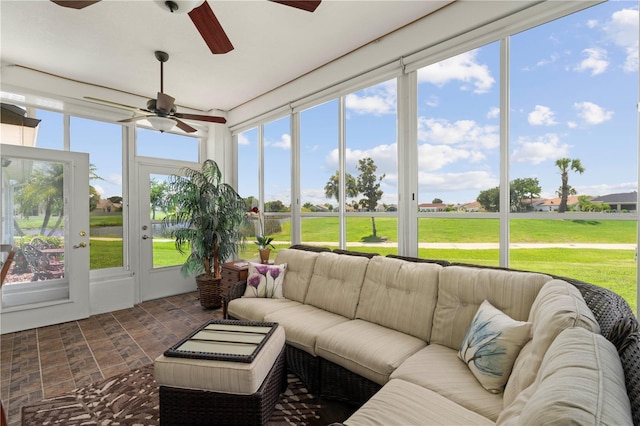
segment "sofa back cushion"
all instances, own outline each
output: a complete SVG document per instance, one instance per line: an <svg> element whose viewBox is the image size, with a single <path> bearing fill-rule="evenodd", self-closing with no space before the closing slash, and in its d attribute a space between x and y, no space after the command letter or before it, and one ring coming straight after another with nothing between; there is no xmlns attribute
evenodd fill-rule
<svg viewBox="0 0 640 426"><path fill-rule="evenodd" d="M625 379L621 362L614 345L602 336L579 327L566 329L560 333L548 349L533 384L518 395L515 401L503 410L498 419L497 424L506 425L539 425L567 423L585 425L632 425L631 410L625 386Z"/></svg>
<svg viewBox="0 0 640 426"><path fill-rule="evenodd" d="M303 303L306 296L313 272L318 253L316 252L292 249L282 249L278 251L275 261L276 264L287 264L287 269L283 283L283 294L285 298Z"/></svg>
<svg viewBox="0 0 640 426"><path fill-rule="evenodd" d="M572 327L581 327L599 334L599 326L593 314L586 304L581 294L576 287L562 280L556 279L545 284L538 294L531 308L528 321L532 323L532 338L522 349L516 360L510 377L505 388L504 402L505 406L511 403L519 393L533 383L537 372L548 349L556 337L565 329Z"/></svg>
<svg viewBox="0 0 640 426"><path fill-rule="evenodd" d="M354 319L360 293L369 260L367 257L343 255L326 252L319 254L315 264L308 291L304 303L348 318Z"/></svg>
<svg viewBox="0 0 640 426"><path fill-rule="evenodd" d="M408 334L428 342L430 338L434 310L436 304L439 272L443 267L437 264L421 263L414 263L380 256L376 256L370 260L364 280L356 313L357 318Z"/></svg>
<svg viewBox="0 0 640 426"><path fill-rule="evenodd" d="M527 321L531 306L539 290L551 277L543 274L475 267L457 266L449 266L441 269L438 285L438 294L431 336L431 343L437 343L458 350L466 332L479 307L484 300L488 300L492 305L516 321Z"/></svg>

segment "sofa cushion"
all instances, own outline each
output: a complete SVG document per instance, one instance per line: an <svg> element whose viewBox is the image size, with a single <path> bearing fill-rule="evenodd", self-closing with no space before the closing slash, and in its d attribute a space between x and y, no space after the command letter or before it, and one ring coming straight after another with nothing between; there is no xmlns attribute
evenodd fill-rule
<svg viewBox="0 0 640 426"><path fill-rule="evenodd" d="M412 336L362 320L351 320L326 329L318 335L316 343L316 354L378 384L383 384L387 382L390 375L405 359L427 345L424 341Z"/></svg>
<svg viewBox="0 0 640 426"><path fill-rule="evenodd" d="M352 319L354 318L362 285L369 260L367 257L341 255L324 251L318 255L309 287L304 303Z"/></svg>
<svg viewBox="0 0 640 426"><path fill-rule="evenodd" d="M471 373L465 364L458 358L456 350L437 344L430 344L405 360L391 375L391 379L400 379L411 382L435 392L468 409L490 419L495 422L503 408L503 394L496 394L486 391L479 382Z"/></svg>
<svg viewBox="0 0 640 426"><path fill-rule="evenodd" d="M390 381L368 401L343 423L348 426L399 425L494 425L493 421L465 408L446 398L432 391L406 381L396 379Z"/></svg>
<svg viewBox="0 0 640 426"><path fill-rule="evenodd" d="M420 263L413 263L391 258L376 256L369 261L356 312L356 317L389 328L403 332L428 342L430 338L433 317L437 296L438 277L442 266L436 264Z"/></svg>
<svg viewBox="0 0 640 426"><path fill-rule="evenodd" d="M502 392L511 372L514 362L522 347L530 338L531 323L514 320L493 306L486 299L480 306L463 340L458 356L468 367L484 388L493 393L498 393Z"/></svg>
<svg viewBox="0 0 640 426"><path fill-rule="evenodd" d="M533 384L521 393L511 405L507 407L499 417L498 424L510 425L531 424L556 424L569 421L573 424L632 425L631 410L625 386L625 379L620 359L613 344L600 335L579 327L567 329L560 333L548 349Z"/></svg>
<svg viewBox="0 0 640 426"><path fill-rule="evenodd" d="M552 278L543 274L458 266L451 266L441 269L438 286L438 296L430 342L440 344L459 350L463 338L480 304L486 300L512 318L519 321L527 321L531 306L538 292L545 282Z"/></svg>
<svg viewBox="0 0 640 426"><path fill-rule="evenodd" d="M562 280L555 279L545 284L537 296L532 306L528 320L532 323L532 338L522 349L514 364L513 370L506 385L504 399L506 405L510 404L518 394L532 383L548 348L561 331L570 327L581 327L599 334L599 326L592 312L587 306L581 294L576 287Z"/></svg>
<svg viewBox="0 0 640 426"><path fill-rule="evenodd" d="M325 330L338 324L348 321L350 321L346 318L309 305L300 304L300 305L284 309L273 311L265 315L264 321L271 322L276 322L285 328L287 343L304 351L312 355L316 356L316 340L319 334ZM269 300L267 299L260 299L263 301Z"/></svg>
<svg viewBox="0 0 640 426"><path fill-rule="evenodd" d="M243 297L278 298L283 298L283 283L287 267L287 263L281 264L274 264L272 265L249 262L247 282Z"/></svg>
<svg viewBox="0 0 640 426"><path fill-rule="evenodd" d="M304 302L314 268L318 253L316 252L292 249L280 249L277 254L275 260L275 264L282 264L286 263L288 267L283 283L283 294L285 298L302 303Z"/></svg>
<svg viewBox="0 0 640 426"><path fill-rule="evenodd" d="M293 301L286 299L246 298L244 297L231 300L228 305L228 313L230 317L241 320L263 322L265 317L268 313L296 306L302 306L300 302Z"/></svg>

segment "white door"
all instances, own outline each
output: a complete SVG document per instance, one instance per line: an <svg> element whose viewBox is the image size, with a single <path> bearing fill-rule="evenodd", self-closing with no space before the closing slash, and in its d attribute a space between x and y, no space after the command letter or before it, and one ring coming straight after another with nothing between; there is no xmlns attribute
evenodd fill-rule
<svg viewBox="0 0 640 426"><path fill-rule="evenodd" d="M1 243L13 245L17 252L8 275L1 289L0 332L7 333L89 317L89 154L9 145L0 145L2 195L0 202L2 216Z"/></svg>
<svg viewBox="0 0 640 426"><path fill-rule="evenodd" d="M180 269L187 255L181 255L177 250L169 234L169 230L163 228L161 224L164 216L164 209L162 201L163 187L171 174L180 174L180 166L139 164L138 171L139 193L139 216L140 278L140 298L144 301L196 290L195 278L192 276L186 277L181 274Z"/></svg>

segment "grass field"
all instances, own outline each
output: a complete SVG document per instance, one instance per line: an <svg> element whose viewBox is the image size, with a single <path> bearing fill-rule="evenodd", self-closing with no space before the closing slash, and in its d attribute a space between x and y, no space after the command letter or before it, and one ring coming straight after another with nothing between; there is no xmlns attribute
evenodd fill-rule
<svg viewBox="0 0 640 426"><path fill-rule="evenodd" d="M530 249L510 250L510 267L572 277L606 287L622 295L636 311L636 264L633 250L612 250L560 248ZM529 243L636 244L636 221L606 221L549 219L542 220L521 219L512 219L510 223L511 243ZM420 218L418 227L419 241L431 243L499 243L499 220L495 219ZM425 249L420 247L418 257L494 266L499 265L499 253L498 249L464 250L447 248ZM337 247L338 235L338 217L304 218L302 222L302 240L306 242L334 242L332 248ZM122 266L122 241L107 241L91 238L91 269L97 269ZM371 242L371 219L367 217L348 217L347 222L347 243ZM154 241L154 267L182 264L186 256L176 252L173 242ZM397 218L378 217L375 221L379 236L384 236L386 242L397 242ZM278 249L288 247L291 239L290 222L284 222L280 233L274 235L276 247L271 256L273 260ZM91 216L91 227L118 226L122 224L121 215ZM397 247L387 247L373 243L366 246L356 246L354 250L397 255ZM257 258L257 248L250 239L240 256L246 258ZM38 218L18 220L22 229L37 228L42 220Z"/></svg>

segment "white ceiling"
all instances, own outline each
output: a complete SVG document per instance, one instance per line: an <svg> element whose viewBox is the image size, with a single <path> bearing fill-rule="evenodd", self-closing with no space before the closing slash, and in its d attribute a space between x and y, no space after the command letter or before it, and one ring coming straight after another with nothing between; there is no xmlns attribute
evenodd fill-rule
<svg viewBox="0 0 640 426"><path fill-rule="evenodd" d="M169 53L170 58L164 67L164 92L176 98L177 105L201 111L217 110L228 111L416 20L448 4L452 0L406 1L364 1L324 0L313 14L265 0L243 1L207 0L236 49L224 55L212 55L188 16L171 14L149 0L127 1L105 0L81 10L64 8L44 0L0 0L0 60L4 68L15 64L70 79L89 83L83 96L95 96L97 89L91 85L103 86L153 99L160 88L160 67L152 52L160 49Z"/></svg>

